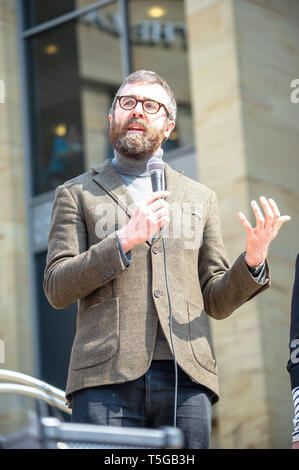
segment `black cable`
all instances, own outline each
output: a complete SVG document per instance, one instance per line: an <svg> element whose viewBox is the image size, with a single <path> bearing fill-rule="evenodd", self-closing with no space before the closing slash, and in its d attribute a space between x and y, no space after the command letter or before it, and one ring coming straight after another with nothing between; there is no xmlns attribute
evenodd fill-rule
<svg viewBox="0 0 299 470"><path fill-rule="evenodd" d="M170 296L168 282L167 266L166 255L166 250L164 236L164 231L162 226L162 238L164 258L164 269L166 285L168 299L169 307L169 318L170 336L173 356L175 373L175 380L174 403L174 427L176 427L177 415L177 399L178 381L178 377L177 364L173 340L172 315L171 301Z"/></svg>

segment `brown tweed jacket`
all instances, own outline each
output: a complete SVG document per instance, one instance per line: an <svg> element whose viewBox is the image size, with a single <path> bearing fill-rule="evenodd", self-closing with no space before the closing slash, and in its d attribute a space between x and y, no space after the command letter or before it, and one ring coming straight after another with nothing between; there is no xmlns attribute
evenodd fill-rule
<svg viewBox="0 0 299 470"><path fill-rule="evenodd" d="M132 263L126 268L122 259L115 231L128 221L136 206L128 190L108 159L103 164L57 187L51 222L47 260L44 276L44 291L53 308L62 309L78 300L77 327L70 360L66 392L67 400L71 404L71 392L87 387L129 381L142 376L150 365L155 344L158 317L171 349L169 326L169 308L164 271L163 247L161 234L152 242L146 242L132 249ZM213 191L176 171L166 164L165 175L166 187L169 191L170 221L165 231L166 260L173 319L173 339L177 363L194 381L203 384L215 392L215 403L219 396L216 362L209 331L208 315L216 319L223 319L248 300L270 286L269 266L266 261L267 276L263 285L256 282L246 266L243 252L230 268L220 230L217 200ZM189 224L193 232L200 235L200 243L190 246L190 232L182 230L178 238L173 207L183 207L181 212L183 224Z"/></svg>

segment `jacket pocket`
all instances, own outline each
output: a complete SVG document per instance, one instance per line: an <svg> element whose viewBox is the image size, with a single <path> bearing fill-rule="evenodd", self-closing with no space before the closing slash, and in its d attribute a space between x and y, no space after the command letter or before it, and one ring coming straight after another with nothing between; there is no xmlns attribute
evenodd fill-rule
<svg viewBox="0 0 299 470"><path fill-rule="evenodd" d="M198 249L202 246L203 238L203 221L204 223L203 215L202 204L184 204L182 212L182 233L184 240L184 249Z"/></svg>
<svg viewBox="0 0 299 470"><path fill-rule="evenodd" d="M189 322L189 337L193 353L195 358L199 364L210 372L217 373L216 360L211 339L208 318L206 312L198 306L188 301L187 303Z"/></svg>
<svg viewBox="0 0 299 470"><path fill-rule="evenodd" d="M71 359L71 369L77 370L95 366L108 360L117 352L119 345L119 298L112 298L114 299L104 300L90 307L79 315L76 334L72 350Z"/></svg>

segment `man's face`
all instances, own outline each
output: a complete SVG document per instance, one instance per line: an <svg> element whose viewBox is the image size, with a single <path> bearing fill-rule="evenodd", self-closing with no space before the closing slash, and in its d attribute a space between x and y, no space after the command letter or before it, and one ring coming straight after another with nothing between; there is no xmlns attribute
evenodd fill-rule
<svg viewBox="0 0 299 470"><path fill-rule="evenodd" d="M125 110L120 107L119 100L117 100L113 115L109 114L110 126L110 140L113 147L121 154L130 158L139 159L147 158L160 148L164 140L169 136L175 125L174 121L170 121L167 116L166 109L162 106L156 114L151 114L144 111L141 102L137 103L136 107L130 110ZM168 96L163 87L158 84L141 83L126 84L119 94L122 96L132 96L138 99L150 99L163 104L168 108Z"/></svg>

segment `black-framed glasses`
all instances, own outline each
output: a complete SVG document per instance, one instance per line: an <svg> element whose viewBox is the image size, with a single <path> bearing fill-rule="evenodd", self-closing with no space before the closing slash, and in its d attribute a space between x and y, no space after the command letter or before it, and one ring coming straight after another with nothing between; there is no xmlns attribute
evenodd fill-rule
<svg viewBox="0 0 299 470"><path fill-rule="evenodd" d="M149 99L143 99L145 100L138 99L133 96L117 96L117 98L119 102L121 108L125 110L131 110L137 106L138 102L142 103L143 110L147 113L151 114L155 114L159 111L161 107L164 107L168 117L169 113L165 105L157 101Z"/></svg>

